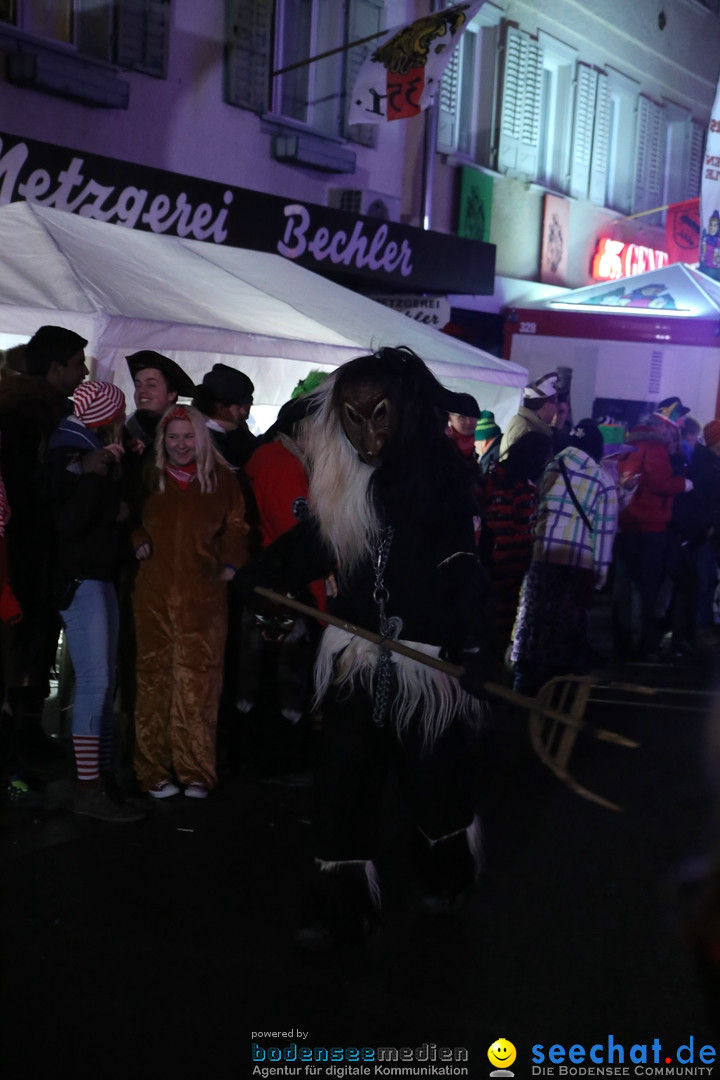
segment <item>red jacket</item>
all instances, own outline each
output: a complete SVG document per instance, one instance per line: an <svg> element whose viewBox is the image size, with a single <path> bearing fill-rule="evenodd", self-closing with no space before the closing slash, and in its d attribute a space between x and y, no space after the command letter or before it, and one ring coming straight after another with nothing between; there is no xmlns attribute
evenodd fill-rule
<svg viewBox="0 0 720 1080"><path fill-rule="evenodd" d="M685 478L673 475L669 452L660 438L651 428L642 425L628 434L628 439L637 449L619 459L618 470L619 478L640 473L640 479L629 503L619 514L619 532L664 533L671 518L673 497L685 490Z"/></svg>

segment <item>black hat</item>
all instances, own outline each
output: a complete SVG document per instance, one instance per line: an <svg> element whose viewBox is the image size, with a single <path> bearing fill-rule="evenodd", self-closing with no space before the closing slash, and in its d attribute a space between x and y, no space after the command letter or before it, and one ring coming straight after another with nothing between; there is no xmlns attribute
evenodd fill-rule
<svg viewBox="0 0 720 1080"><path fill-rule="evenodd" d="M467 393L451 392L447 400L447 412L477 419L481 416L481 411L475 398L471 395Z"/></svg>
<svg viewBox="0 0 720 1080"><path fill-rule="evenodd" d="M75 332L63 327L46 325L39 328L27 344L25 348L25 363L28 374L35 375L44 375L53 361L62 364L66 363L68 359L84 349L87 345L88 341Z"/></svg>
<svg viewBox="0 0 720 1080"><path fill-rule="evenodd" d="M604 437L597 423L589 417L578 422L570 432L568 440L568 445L583 451L593 458L596 462L600 462L604 452Z"/></svg>
<svg viewBox="0 0 720 1080"><path fill-rule="evenodd" d="M680 419L690 412L690 408L683 405L679 397L673 396L662 400L655 408L654 415L658 415L667 420L677 425Z"/></svg>
<svg viewBox="0 0 720 1080"><path fill-rule="evenodd" d="M251 404L253 399L254 385L247 375L237 369L222 363L216 363L211 370L203 377L202 386L218 401L225 406Z"/></svg>
<svg viewBox="0 0 720 1080"><path fill-rule="evenodd" d="M169 389L184 397L193 397L195 390L194 385L189 377L177 363L159 353L152 350L142 350L126 357L131 376L134 380L140 371L151 368L160 371L166 379Z"/></svg>

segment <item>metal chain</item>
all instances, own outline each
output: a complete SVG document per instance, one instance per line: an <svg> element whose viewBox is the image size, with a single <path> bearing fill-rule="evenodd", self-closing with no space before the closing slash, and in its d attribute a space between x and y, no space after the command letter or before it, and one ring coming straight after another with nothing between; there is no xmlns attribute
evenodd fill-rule
<svg viewBox="0 0 720 1080"><path fill-rule="evenodd" d="M373 592L373 599L379 610L379 631L382 638L397 639L402 629L402 621L398 616L387 618L387 608L389 592L384 582L384 574L394 534L393 526L386 526L383 530L378 546L375 564L375 584ZM373 723L383 727L391 695L393 668L390 650L381 644L376 669L376 683L373 710Z"/></svg>

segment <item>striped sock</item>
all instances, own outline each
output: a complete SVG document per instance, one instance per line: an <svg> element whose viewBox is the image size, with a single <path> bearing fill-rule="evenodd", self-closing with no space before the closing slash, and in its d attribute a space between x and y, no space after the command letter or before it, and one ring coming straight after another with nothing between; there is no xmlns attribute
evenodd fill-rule
<svg viewBox="0 0 720 1080"><path fill-rule="evenodd" d="M99 760L100 738L96 736L85 736L73 735L73 741L78 779L82 782L97 782L99 778Z"/></svg>

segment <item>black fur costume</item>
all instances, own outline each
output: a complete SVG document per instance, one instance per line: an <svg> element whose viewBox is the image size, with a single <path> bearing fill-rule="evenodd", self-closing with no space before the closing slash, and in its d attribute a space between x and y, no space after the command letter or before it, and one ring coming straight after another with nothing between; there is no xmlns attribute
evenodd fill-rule
<svg viewBox="0 0 720 1080"><path fill-rule="evenodd" d="M314 823L316 859L323 869L363 865L370 881L378 848L381 799L387 774L392 769L424 842L424 891L431 896L455 896L470 885L476 864L475 775L474 749L483 708L481 687L490 670L488 586L474 551L474 472L443 432L448 411L453 411L453 398L412 351L400 347L361 358L341 366L316 393L305 433L311 470L310 495L313 517L285 534L235 580L246 593L258 582L291 591L334 570L339 585L334 614L369 630L384 632L379 598L385 598L385 616L402 619L398 640L466 667L462 681L391 653L387 693L378 688L378 647L331 626L324 633L316 666L316 687L323 715L323 737L316 779ZM363 382L378 385L394 409L398 420L374 467L363 462L345 434L340 416L344 391ZM381 584L377 576L378 550L387 550Z"/></svg>

